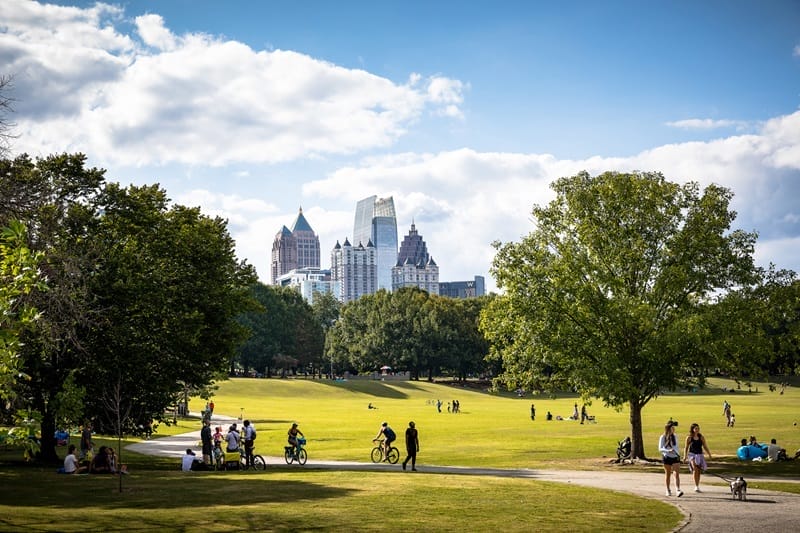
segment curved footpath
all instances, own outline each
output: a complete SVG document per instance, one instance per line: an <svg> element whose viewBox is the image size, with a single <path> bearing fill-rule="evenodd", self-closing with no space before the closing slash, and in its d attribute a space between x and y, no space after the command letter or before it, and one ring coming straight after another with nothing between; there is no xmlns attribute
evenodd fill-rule
<svg viewBox="0 0 800 533"><path fill-rule="evenodd" d="M734 501L727 486L701 484L702 493L694 493L690 473L684 471L681 477L685 494L680 498L664 496L664 473L592 471L505 469L426 465L424 461L418 464L418 470L423 473L440 473L470 475L484 475L529 478L545 481L568 483L635 494L644 497L661 500L674 505L683 512L685 519L674 531L712 533L783 532L800 531L800 495L786 493L749 489L747 502ZM198 449L199 431L145 441L127 446L128 450L142 454L180 458L187 448ZM382 471L401 471L399 465L336 461L321 461L309 459L306 467L325 469ZM282 457L264 457L268 465L286 465ZM714 483L723 481L710 475L703 475L703 481ZM237 420L214 416L214 422L233 422ZM766 478L748 478L748 481L767 481ZM798 480L775 479L775 481L794 481Z"/></svg>

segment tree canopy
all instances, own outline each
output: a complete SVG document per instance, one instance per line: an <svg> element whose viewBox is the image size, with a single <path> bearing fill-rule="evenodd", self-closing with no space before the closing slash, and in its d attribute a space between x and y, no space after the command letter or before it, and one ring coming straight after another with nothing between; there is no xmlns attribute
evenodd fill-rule
<svg viewBox="0 0 800 533"><path fill-rule="evenodd" d="M719 351L710 348L711 335L704 306L714 294L754 282L752 255L756 234L730 229L736 214L729 209L731 191L713 184L701 191L696 183L677 184L667 181L660 173L606 173L593 177L585 172L553 182L556 198L546 206L533 206L534 230L518 243L495 243L497 253L491 270L504 294L492 301L482 316L481 326L491 343L491 356L503 360L502 385L544 390L577 390L587 398L598 397L611 407L629 407L634 457L645 457L640 412L648 402L663 392L700 384L719 358Z"/></svg>
<svg viewBox="0 0 800 533"><path fill-rule="evenodd" d="M123 188L105 181L105 171L86 167L83 154L62 154L34 160L24 155L11 160L0 160L0 224L18 218L28 227L27 246L37 256L36 266L47 281L47 290L32 289L24 297L24 303L40 313L35 325L23 332L19 369L31 379L16 382L13 387L28 408L41 415L43 459L55 459L54 434L56 421L62 423L69 407L82 406L82 412L72 414L72 422L81 415L120 431L134 430L137 422L161 419L166 408L188 387L202 387L225 369L246 332L234 319L251 303L247 288L256 280L252 267L236 259L232 240L222 219L205 217L196 209L171 204L164 191L157 186Z"/></svg>

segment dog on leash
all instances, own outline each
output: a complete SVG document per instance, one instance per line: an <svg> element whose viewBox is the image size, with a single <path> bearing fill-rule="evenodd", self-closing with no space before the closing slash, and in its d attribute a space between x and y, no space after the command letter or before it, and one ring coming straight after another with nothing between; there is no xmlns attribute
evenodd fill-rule
<svg viewBox="0 0 800 533"><path fill-rule="evenodd" d="M747 484L746 480L742 477L738 477L730 482L730 488L733 499L737 499L740 501L746 501L747 497Z"/></svg>

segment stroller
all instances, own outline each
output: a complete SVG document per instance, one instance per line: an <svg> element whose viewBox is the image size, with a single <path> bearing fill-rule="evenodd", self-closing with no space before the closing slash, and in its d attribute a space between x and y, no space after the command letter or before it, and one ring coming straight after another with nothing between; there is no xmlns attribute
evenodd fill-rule
<svg viewBox="0 0 800 533"><path fill-rule="evenodd" d="M617 462L620 462L625 459L630 459L632 446L630 437L629 436L624 439L618 443L618 446L616 451L617 455Z"/></svg>

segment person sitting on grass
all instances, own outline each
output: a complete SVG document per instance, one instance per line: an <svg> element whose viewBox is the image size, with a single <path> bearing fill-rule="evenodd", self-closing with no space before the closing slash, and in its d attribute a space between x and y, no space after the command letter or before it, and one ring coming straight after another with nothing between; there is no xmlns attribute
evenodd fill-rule
<svg viewBox="0 0 800 533"><path fill-rule="evenodd" d="M75 454L76 448L75 444L70 444L68 450L68 454L65 458L64 462L63 473L68 474L78 474L86 471L87 467L79 465L77 457Z"/></svg>
<svg viewBox="0 0 800 533"><path fill-rule="evenodd" d="M95 474L106 474L111 473L111 469L109 461L108 447L104 446L101 446L98 452L92 460L90 468L90 473Z"/></svg>
<svg viewBox="0 0 800 533"><path fill-rule="evenodd" d="M187 448L184 455L182 457L182 465L181 470L185 472L194 470L194 463L196 460L196 456L194 452L193 452L191 448Z"/></svg>
<svg viewBox="0 0 800 533"><path fill-rule="evenodd" d="M128 474L126 464L118 464L116 453L112 446L107 448L109 467L112 474Z"/></svg>

